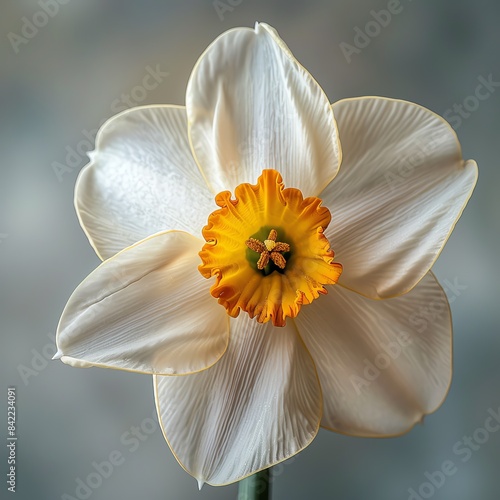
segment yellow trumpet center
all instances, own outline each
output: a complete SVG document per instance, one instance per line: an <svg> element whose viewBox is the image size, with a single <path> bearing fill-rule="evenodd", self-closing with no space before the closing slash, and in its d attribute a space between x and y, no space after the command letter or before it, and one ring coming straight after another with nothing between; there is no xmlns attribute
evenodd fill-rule
<svg viewBox="0 0 500 500"><path fill-rule="evenodd" d="M296 317L302 305L310 303L320 295L328 293L324 285L335 285L342 271L342 265L333 261L334 253L324 233L331 219L330 211L321 205L321 199L314 197L304 198L299 189L284 188L281 176L276 170L264 170L255 185L245 183L236 187L233 200L229 191L218 193L215 201L220 208L211 214L202 232L206 242L200 253L202 263L198 269L205 278L215 276L216 280L210 291L226 309L230 316L237 317L241 309L260 322L272 321L274 326L285 326L286 317Z"/></svg>

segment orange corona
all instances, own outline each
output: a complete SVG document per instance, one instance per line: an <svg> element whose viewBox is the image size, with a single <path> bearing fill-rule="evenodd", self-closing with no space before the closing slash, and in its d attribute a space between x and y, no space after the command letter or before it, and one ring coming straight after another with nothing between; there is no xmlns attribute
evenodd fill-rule
<svg viewBox="0 0 500 500"><path fill-rule="evenodd" d="M334 262L334 253L324 232L331 220L331 215L328 208L321 206L321 199L314 197L304 198L300 190L293 188L285 188L280 174L274 170L264 170L255 185L245 183L236 187L233 200L228 190L216 195L216 203L220 208L211 214L202 232L206 242L200 253L202 263L198 268L206 279L215 276L216 280L210 291L231 317L237 317L241 309L262 323L272 320L274 326L284 326L287 317L296 317L302 305L309 304L321 294L327 293L325 286L336 284L342 271L341 264Z"/></svg>

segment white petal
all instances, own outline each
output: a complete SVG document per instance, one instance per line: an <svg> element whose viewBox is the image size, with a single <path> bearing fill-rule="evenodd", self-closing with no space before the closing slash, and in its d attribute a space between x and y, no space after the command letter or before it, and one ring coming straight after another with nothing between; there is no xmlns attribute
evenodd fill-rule
<svg viewBox="0 0 500 500"><path fill-rule="evenodd" d="M156 377L156 398L159 417L165 436L176 458L186 470L200 481L216 485L231 483L292 456L308 445L317 433L321 416L321 394L314 364L293 327L273 328L270 322L263 325L243 314L231 322L231 333L228 349L220 361L208 370L184 377Z"/></svg>
<svg viewBox="0 0 500 500"><path fill-rule="evenodd" d="M423 416L437 409L445 397L451 381L452 365L452 331L450 311L446 296L432 274L428 273L414 289L404 296L385 300L372 300L338 286L328 287L329 293L303 308L295 321L302 337L312 356L319 374L324 400L322 426L342 433L366 436L400 435L422 420Z"/></svg>
<svg viewBox="0 0 500 500"><path fill-rule="evenodd" d="M93 247L102 259L108 258L124 248L156 232L175 229L201 236L201 229L207 222L208 215L214 210L213 194L209 190L192 156L187 135L187 122L185 108L168 106L151 106L134 108L119 114L107 121L98 133L95 152L91 153L92 162L81 172L76 185L75 204L80 221Z"/></svg>
<svg viewBox="0 0 500 500"><path fill-rule="evenodd" d="M58 356L66 363L80 366L91 365L142 372L173 375L196 372L212 365L221 357L227 347L229 324L226 312L208 292L212 281L202 277L197 268L200 262L198 254L203 242L184 232L167 232L155 235L128 248L103 263L82 282L70 298L61 318L57 335Z"/></svg>
<svg viewBox="0 0 500 500"><path fill-rule="evenodd" d="M274 29L264 24L257 24L254 30L246 28L233 29L223 34L212 43L201 57L193 70L188 85L186 99L190 137L195 156L209 183L215 191L233 190L236 185L245 182L255 183L262 170L271 168L281 172L286 186L301 189L306 196L317 195L337 173L340 159L340 148L335 121L327 97L314 79L296 60Z"/></svg>
<svg viewBox="0 0 500 500"><path fill-rule="evenodd" d="M477 167L474 161L464 162L455 132L444 120L428 110L413 103L376 97L343 100L333 105L343 147L343 163L338 175L320 196L332 213L332 222L325 233L336 253L336 260L345 267L339 284L372 298L385 298L399 295L411 289L427 272L437 258L471 195L477 178Z"/></svg>

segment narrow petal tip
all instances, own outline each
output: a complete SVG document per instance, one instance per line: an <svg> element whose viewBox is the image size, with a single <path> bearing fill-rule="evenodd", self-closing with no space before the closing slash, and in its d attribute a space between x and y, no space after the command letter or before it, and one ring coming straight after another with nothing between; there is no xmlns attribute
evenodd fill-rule
<svg viewBox="0 0 500 500"><path fill-rule="evenodd" d="M61 350L59 349L58 349L54 356L53 355L52 360L58 360L62 358L63 354Z"/></svg>
<svg viewBox="0 0 500 500"><path fill-rule="evenodd" d="M201 490L202 488L204 484L205 484L203 480L197 479L198 487L201 492Z"/></svg>

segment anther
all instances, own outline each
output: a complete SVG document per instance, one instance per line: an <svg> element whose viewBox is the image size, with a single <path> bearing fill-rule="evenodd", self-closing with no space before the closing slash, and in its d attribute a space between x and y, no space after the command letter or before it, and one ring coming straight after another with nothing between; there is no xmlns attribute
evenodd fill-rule
<svg viewBox="0 0 500 500"><path fill-rule="evenodd" d="M272 229L269 234L268 238L262 242L254 238L249 238L245 243L247 247L260 254L260 257L257 263L257 268L262 271L268 264L270 259L279 269L284 269L286 265L286 261L282 253L290 251L290 246L286 243L276 241L277 237L277 233L276 230Z"/></svg>

